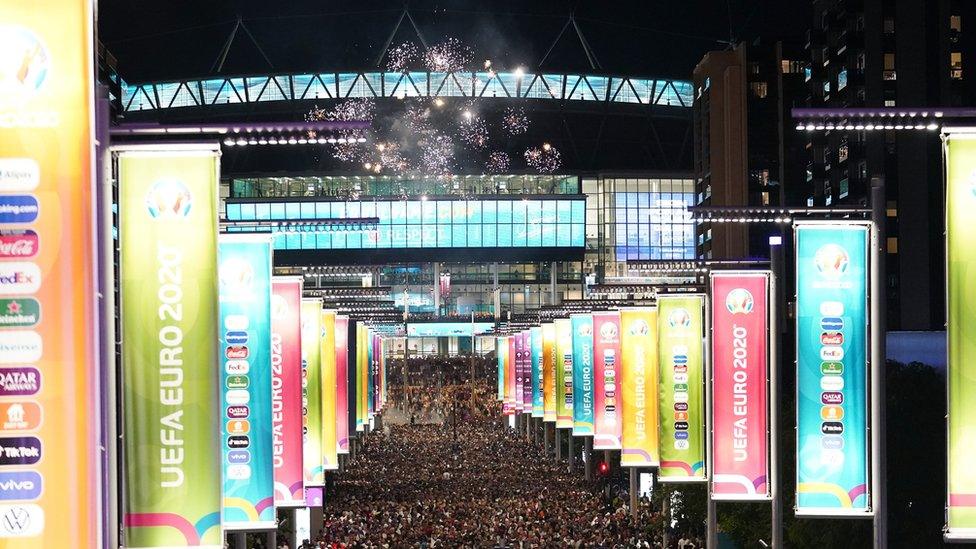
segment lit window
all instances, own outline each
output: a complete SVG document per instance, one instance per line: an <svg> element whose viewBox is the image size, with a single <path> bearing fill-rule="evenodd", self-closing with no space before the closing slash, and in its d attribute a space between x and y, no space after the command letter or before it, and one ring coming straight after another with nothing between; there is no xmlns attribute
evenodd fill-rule
<svg viewBox="0 0 976 549"><path fill-rule="evenodd" d="M847 85L847 70L843 68L838 74L838 80L837 78L838 83L837 90L843 90Z"/></svg>
<svg viewBox="0 0 976 549"><path fill-rule="evenodd" d="M759 98L766 98L768 93L767 84L766 82L751 82L750 85L750 89L753 95Z"/></svg>
<svg viewBox="0 0 976 549"><path fill-rule="evenodd" d="M761 193L762 197L762 205L767 206L770 204L770 199L769 192L763 192Z"/></svg>
<svg viewBox="0 0 976 549"><path fill-rule="evenodd" d="M950 29L956 32L961 32L961 16L957 15L952 15L950 18Z"/></svg>
<svg viewBox="0 0 976 549"><path fill-rule="evenodd" d="M950 74L952 79L962 79L963 70L962 61L962 52L951 52L950 57Z"/></svg>
<svg viewBox="0 0 976 549"><path fill-rule="evenodd" d="M887 252L890 254L898 254L898 237L887 237Z"/></svg>

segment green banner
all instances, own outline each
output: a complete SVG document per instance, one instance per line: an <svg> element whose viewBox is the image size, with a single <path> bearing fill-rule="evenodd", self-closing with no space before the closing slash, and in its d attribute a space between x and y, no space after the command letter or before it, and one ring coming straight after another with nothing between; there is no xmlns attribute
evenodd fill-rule
<svg viewBox="0 0 976 549"><path fill-rule="evenodd" d="M124 472L124 545L129 548L182 547L223 548L221 525L221 442L218 341L217 248L217 153L214 149L188 146L187 151L134 149L119 154L122 377L125 455Z"/></svg>
<svg viewBox="0 0 976 549"><path fill-rule="evenodd" d="M301 305L301 343L303 378L303 407L305 411L303 426L304 460L304 478L306 486L325 486L324 474L322 444L322 428L321 349L320 341L321 327L322 302L321 298L303 298Z"/></svg>
<svg viewBox="0 0 976 549"><path fill-rule="evenodd" d="M976 270L976 227L971 216L976 206L976 134L950 134L945 138L947 170L947 267L948 405L948 486L946 539L961 541L976 540L976 469L973 465L976 452L976 289L973 284L973 274Z"/></svg>
<svg viewBox="0 0 976 549"><path fill-rule="evenodd" d="M702 318L704 301L702 296L661 296L658 301L659 309L658 323L660 378L659 386L661 466L659 472L659 481L666 482L705 481L704 423L703 366L703 323Z"/></svg>

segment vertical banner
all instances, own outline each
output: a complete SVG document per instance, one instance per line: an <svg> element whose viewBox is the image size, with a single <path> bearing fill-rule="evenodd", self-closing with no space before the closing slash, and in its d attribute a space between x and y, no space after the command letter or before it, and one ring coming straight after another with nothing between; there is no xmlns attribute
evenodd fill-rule
<svg viewBox="0 0 976 549"><path fill-rule="evenodd" d="M543 415L544 421L553 423L557 421L556 391L556 380L557 374L555 348L555 325L551 322L542 324L542 338L543 352L542 356L543 380Z"/></svg>
<svg viewBox="0 0 976 549"><path fill-rule="evenodd" d="M220 235L218 249L218 263L221 358L221 385L223 480L223 526L227 530L275 529L273 445L272 434L271 311L271 284L272 254L270 237L266 235L239 235Z"/></svg>
<svg viewBox="0 0 976 549"><path fill-rule="evenodd" d="M303 468L301 323L300 314L302 290L302 277L272 277L271 326L272 410L273 453L275 500L276 507L296 507L305 506Z"/></svg>
<svg viewBox="0 0 976 549"><path fill-rule="evenodd" d="M508 381L507 396L512 414L516 414L518 410L517 403L517 388L516 377L517 373L516 356L516 345L514 336L509 335L505 338L508 348L508 352L506 358L506 367L508 374Z"/></svg>
<svg viewBox="0 0 976 549"><path fill-rule="evenodd" d="M947 181L947 214L946 227L948 314L948 431L948 490L946 540L976 541L976 470L973 466L973 457L976 452L976 375L976 290L973 286L972 274L976 268L976 229L970 216L974 205L972 175L976 170L976 134L950 134L945 137L945 146Z"/></svg>
<svg viewBox="0 0 976 549"><path fill-rule="evenodd" d="M303 407L305 415L303 424L304 444L303 456L304 480L306 486L324 486L324 477L322 447L322 422L321 346L320 342L322 301L318 298L303 298L301 305L301 343L303 371Z"/></svg>
<svg viewBox="0 0 976 549"><path fill-rule="evenodd" d="M658 378L657 323L658 312L656 308L625 309L620 312L621 334L621 374L620 378L622 427L621 432L621 466L654 467L660 466L657 394Z"/></svg>
<svg viewBox="0 0 976 549"><path fill-rule="evenodd" d="M705 411L703 345L704 340L703 319L704 297L699 295L685 296L660 296L658 302L658 345L660 376L659 386L660 457L659 482L707 481L705 466Z"/></svg>
<svg viewBox="0 0 976 549"><path fill-rule="evenodd" d="M100 521L100 481L97 426L100 421L97 360L98 324L95 293L96 255L94 251L93 109L94 101L93 5L90 0L49 0L42 2L0 2L0 328L0 407L3 411L0 444L7 452L0 478L5 486L0 493L0 547L11 549L46 547L96 548ZM143 476L159 479L159 424L141 437L148 446L151 436L157 446L145 450L147 469ZM159 386L145 392L146 406L157 411ZM155 336L140 349L150 356ZM209 200L215 189L209 187L200 200ZM151 506L156 491L146 495L147 507ZM154 369L148 379L154 383L159 377ZM157 279L153 272L146 289ZM207 215L201 214L195 219L202 223ZM148 305L139 314L149 316ZM216 231L212 222L205 230Z"/></svg>
<svg viewBox="0 0 976 549"><path fill-rule="evenodd" d="M520 332L516 332L512 337L514 348L515 389L515 410L519 413L523 412L525 408L524 395L524 387L525 381L524 377L523 342Z"/></svg>
<svg viewBox="0 0 976 549"><path fill-rule="evenodd" d="M321 355L322 435L323 470L338 470L337 409L337 380L336 357L336 312L327 310L321 312L321 326L320 351Z"/></svg>
<svg viewBox="0 0 976 549"><path fill-rule="evenodd" d="M357 325L357 395L356 432L364 432L368 422L368 415L366 397L368 390L367 373L369 356L368 341L368 334L366 326L360 321Z"/></svg>
<svg viewBox="0 0 976 549"><path fill-rule="evenodd" d="M531 327L530 332L531 366L532 392L532 417L541 419L544 415L544 407L542 389L543 382L542 373L542 355L543 351L542 332L542 327Z"/></svg>
<svg viewBox="0 0 976 549"><path fill-rule="evenodd" d="M620 312L615 312L593 313L594 349L594 437L593 449L598 450L621 450L621 412L619 403L620 373Z"/></svg>
<svg viewBox="0 0 976 549"><path fill-rule="evenodd" d="M523 412L527 414L531 414L533 410L533 387L532 352L530 330L525 330L520 333L522 342L523 386Z"/></svg>
<svg viewBox="0 0 976 549"><path fill-rule="evenodd" d="M573 351L573 436L593 436L594 410L593 358L593 324L591 314L571 314L571 322L573 337L572 347Z"/></svg>
<svg viewBox="0 0 976 549"><path fill-rule="evenodd" d="M335 322L335 350L336 372L336 426L337 450L338 454L349 454L349 425L348 386L348 326L349 320L347 316L337 315Z"/></svg>
<svg viewBox="0 0 976 549"><path fill-rule="evenodd" d="M496 349L497 373L497 400L501 402L505 402L505 354L507 351L507 346L505 345L504 338L497 335L495 339Z"/></svg>
<svg viewBox="0 0 976 549"><path fill-rule="evenodd" d="M512 374L509 368L509 342L507 336L499 336L497 339L497 351L498 355L500 384L499 390L502 402L503 415L512 415L514 412L513 400L509 389L512 384Z"/></svg>
<svg viewBox="0 0 976 549"><path fill-rule="evenodd" d="M179 151L127 151L119 154L120 262L123 414L125 452L124 507L125 547L134 548L201 546L213 548L223 547L221 524L221 427L219 355L217 257L217 151L209 146Z"/></svg>
<svg viewBox="0 0 976 549"><path fill-rule="evenodd" d="M573 428L574 424L573 417L574 391L573 382L573 345L572 324L569 318L555 320L556 374L557 428Z"/></svg>
<svg viewBox="0 0 976 549"><path fill-rule="evenodd" d="M796 514L811 516L852 515L863 516L871 514L868 478L867 341L867 226L851 224L798 224L795 229L797 256L797 481Z"/></svg>
<svg viewBox="0 0 976 549"><path fill-rule="evenodd" d="M711 278L711 294L712 404L711 417L712 445L711 498L718 500L747 500L768 499L770 495L769 470L768 375L769 317L768 298L769 272L731 272L713 271Z"/></svg>

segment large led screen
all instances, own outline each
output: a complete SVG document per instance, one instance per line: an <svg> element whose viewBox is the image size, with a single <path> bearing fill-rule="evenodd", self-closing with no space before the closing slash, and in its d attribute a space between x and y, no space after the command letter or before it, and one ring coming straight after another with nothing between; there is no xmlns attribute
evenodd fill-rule
<svg viewBox="0 0 976 549"><path fill-rule="evenodd" d="M275 250L353 250L415 248L583 248L585 236L585 196L570 198L497 199L493 200L427 200L323 201L229 201L226 205L226 220L230 222L257 222L258 227L228 227L231 232L272 230L275 234L274 243ZM315 223L327 220L357 219L376 218L378 222L375 228L314 227ZM295 224L291 227L279 226L280 222Z"/></svg>

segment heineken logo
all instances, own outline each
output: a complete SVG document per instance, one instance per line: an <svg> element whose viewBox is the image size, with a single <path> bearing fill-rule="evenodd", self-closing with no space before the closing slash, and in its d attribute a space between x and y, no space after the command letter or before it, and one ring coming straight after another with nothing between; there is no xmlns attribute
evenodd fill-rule
<svg viewBox="0 0 976 549"><path fill-rule="evenodd" d="M40 320L40 304L35 298L5 298L0 300L0 328L7 327L28 327L37 325Z"/></svg>

